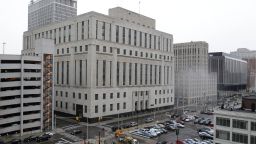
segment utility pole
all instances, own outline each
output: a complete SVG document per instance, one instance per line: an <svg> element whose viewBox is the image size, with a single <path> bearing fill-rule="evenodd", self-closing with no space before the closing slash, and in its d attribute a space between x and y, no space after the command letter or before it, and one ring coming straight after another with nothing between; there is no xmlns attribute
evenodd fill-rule
<svg viewBox="0 0 256 144"><path fill-rule="evenodd" d="M5 52L5 44L7 43L3 42L2 45L3 43L3 55Z"/></svg>

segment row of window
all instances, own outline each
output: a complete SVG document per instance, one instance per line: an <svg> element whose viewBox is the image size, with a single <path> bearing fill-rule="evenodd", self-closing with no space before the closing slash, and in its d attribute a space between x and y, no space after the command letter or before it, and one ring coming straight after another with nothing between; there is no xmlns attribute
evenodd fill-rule
<svg viewBox="0 0 256 144"><path fill-rule="evenodd" d="M170 102L173 102L173 97L171 97L169 98L168 96L167 98L158 98L158 99L155 99L155 105L157 105L157 104L162 104L162 103L165 104L165 103L170 103ZM171 99L170 99L171 98Z"/></svg>
<svg viewBox="0 0 256 144"><path fill-rule="evenodd" d="M172 61L173 57L164 55L153 54L153 53L142 52L131 50L123 49L121 52L120 48L117 48L117 54L120 55L126 55L138 57L145 58L157 59L162 60L160 59L167 61ZM98 52L102 52L107 53L105 52L112 53L113 53L113 49L112 47L108 47L104 46L100 47L99 45L96 45L96 51ZM75 53L82 52L88 52L88 45L84 45L86 46L78 46L80 47L75 46L74 49ZM70 48L60 48L62 49L57 49L57 55L62 54L70 54Z"/></svg>
<svg viewBox="0 0 256 144"><path fill-rule="evenodd" d="M96 39L111 41L112 36L112 32L114 30L116 38L115 37L115 42L118 43L126 44L136 46L147 48L160 50L161 48L161 44L159 43L163 43L162 44L163 51L171 52L172 46L172 39L168 38L162 38L159 36L127 28L116 25L115 29L113 29L112 31L111 27L112 24L96 20ZM34 35L34 39L47 38L54 39L54 43L57 44L62 43L69 42L72 40L71 36L71 29L73 29L72 25L68 25L66 26L57 28L43 32L35 34ZM88 39L89 37L90 26L88 25L90 24L89 19L85 21L79 22L75 24L74 25L74 29L77 28L79 29L76 31L76 40L81 40ZM31 38L31 37L27 36L25 41L27 42L27 49L30 48L28 44Z"/></svg>
<svg viewBox="0 0 256 144"><path fill-rule="evenodd" d="M65 103L61 101L56 101L55 105L57 109L59 107L61 109L65 108L64 107L64 103L65 105L65 107L66 111L69 107L69 106L68 102L65 102ZM126 102L124 102L123 102L121 107L121 104L122 103L116 103L116 110L121 110L121 108L124 110L126 109ZM115 105L113 104L109 104L109 111L113 111L115 109ZM104 104L102 106L102 111L103 113L107 111L107 106L108 105ZM95 105L94 110L95 113L99 113L99 106L97 105ZM88 112L88 108L86 104L84 107L84 113L87 113ZM76 104L73 103L73 107L72 108L74 112L76 109Z"/></svg>
<svg viewBox="0 0 256 144"><path fill-rule="evenodd" d="M234 132L232 132L232 141L235 142L239 143L248 144L248 136L247 134L243 134ZM228 140L229 142L230 138L230 133L229 131L217 130L216 131L216 138L224 140ZM255 144L256 140L256 136L251 136L251 144Z"/></svg>
<svg viewBox="0 0 256 144"><path fill-rule="evenodd" d="M242 120L233 119L232 123L232 127L234 128L243 129L247 130L248 128L248 121ZM224 126L226 127L230 127L230 119L228 118L216 117L216 125ZM256 122L251 122L251 131L256 131Z"/></svg>
<svg viewBox="0 0 256 144"><path fill-rule="evenodd" d="M149 95L149 91L135 91L134 94L136 96L141 96L145 95L147 96ZM69 92L57 91L56 91L56 96L64 97L64 95L67 99ZM72 96L75 100L76 96L78 99L82 99L82 94L81 93L77 93L77 94L74 92L73 91ZM122 95L124 99L125 97L126 99L127 93L125 92L121 93L119 92L116 93L116 98L120 98ZM95 94L94 97L95 100L99 100L100 98L99 94ZM103 100L107 99L107 94L105 93L102 94L102 98ZM163 91L163 94L165 94L165 91L169 94L169 90L165 90L159 90L159 94L161 94L161 91ZM110 93L109 96L110 99L113 99L114 97L114 93ZM87 94L84 94L83 97L84 95L84 100L87 100ZM165 98L163 98L163 103L165 103ZM167 98L167 103L169 102L169 98ZM160 105L161 104L161 100L159 100ZM171 101L172 103L172 99L171 97ZM156 92L158 91L156 90L155 90ZM156 103L157 105L157 102Z"/></svg>

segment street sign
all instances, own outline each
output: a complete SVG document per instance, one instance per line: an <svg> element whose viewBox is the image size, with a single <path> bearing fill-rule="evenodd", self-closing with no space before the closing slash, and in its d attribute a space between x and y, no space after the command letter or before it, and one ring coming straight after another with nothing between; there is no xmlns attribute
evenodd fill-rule
<svg viewBox="0 0 256 144"><path fill-rule="evenodd" d="M176 134L178 137L179 133L179 129L176 129Z"/></svg>

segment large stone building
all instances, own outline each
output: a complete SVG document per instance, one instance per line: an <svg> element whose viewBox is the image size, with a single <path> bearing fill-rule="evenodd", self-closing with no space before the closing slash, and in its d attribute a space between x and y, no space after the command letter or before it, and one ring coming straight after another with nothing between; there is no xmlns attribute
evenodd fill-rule
<svg viewBox="0 0 256 144"><path fill-rule="evenodd" d="M77 16L77 0L31 0L31 1L28 7L28 30L36 29L37 28L50 24L63 21L70 17Z"/></svg>
<svg viewBox="0 0 256 144"><path fill-rule="evenodd" d="M174 52L176 60L175 71L175 91L176 101L177 106L184 105L189 105L193 107L196 106L208 105L212 104L213 105L216 101L217 92L217 88L216 73L208 73L208 43L200 41L196 41L198 42L194 42L182 43L174 44Z"/></svg>
<svg viewBox="0 0 256 144"><path fill-rule="evenodd" d="M215 110L214 113L214 132L215 130L214 139L214 143L217 144L234 144L238 143L249 144L256 144L256 117L255 108L256 100L256 96L251 96L247 97L244 97L242 101L243 105L242 108L230 110L223 109Z"/></svg>
<svg viewBox="0 0 256 144"><path fill-rule="evenodd" d="M174 81L173 36L167 33L161 32L155 29L155 20L125 9L118 7L109 10L109 15L104 15L99 13L93 12L86 13L69 19L60 23L54 24L31 31L24 32L24 44L23 51L28 55L33 55L34 41L41 38L53 39L55 43L55 69L56 111L64 113L97 120L100 117L122 114L127 114L136 111L140 111L157 108L168 108L174 104Z"/></svg>
<svg viewBox="0 0 256 144"><path fill-rule="evenodd" d="M240 90L244 90L246 89L247 79L247 62L241 59L234 57L233 57L228 54L221 52L217 52L215 53L209 53L209 71L212 72L217 72L217 81L218 91L220 95L232 95L233 92L236 92Z"/></svg>
<svg viewBox="0 0 256 144"><path fill-rule="evenodd" d="M233 56L235 56L239 58L247 61L248 68L247 79L247 86L248 90L252 91L256 91L256 53L255 49L254 51L244 48L238 48L240 49L236 49L238 50L230 53Z"/></svg>
<svg viewBox="0 0 256 144"><path fill-rule="evenodd" d="M7 135L17 134L21 135L36 132L40 132L45 131L52 130L53 126L53 101L54 103L53 95L54 93L53 88L53 50L54 46L52 40L52 45L45 43L49 43L49 40L42 40L36 41L35 48L36 46L35 55L37 56L13 55L0 55L0 136Z"/></svg>

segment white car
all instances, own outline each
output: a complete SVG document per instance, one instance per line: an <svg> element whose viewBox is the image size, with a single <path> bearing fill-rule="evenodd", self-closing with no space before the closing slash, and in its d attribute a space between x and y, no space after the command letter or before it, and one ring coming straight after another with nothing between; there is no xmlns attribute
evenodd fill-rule
<svg viewBox="0 0 256 144"><path fill-rule="evenodd" d="M53 132L46 132L45 134L52 136L56 133Z"/></svg>
<svg viewBox="0 0 256 144"><path fill-rule="evenodd" d="M139 125L135 122L130 122L130 126L133 127Z"/></svg>
<svg viewBox="0 0 256 144"><path fill-rule="evenodd" d="M179 128L184 128L185 126L179 123L176 123L176 126Z"/></svg>

